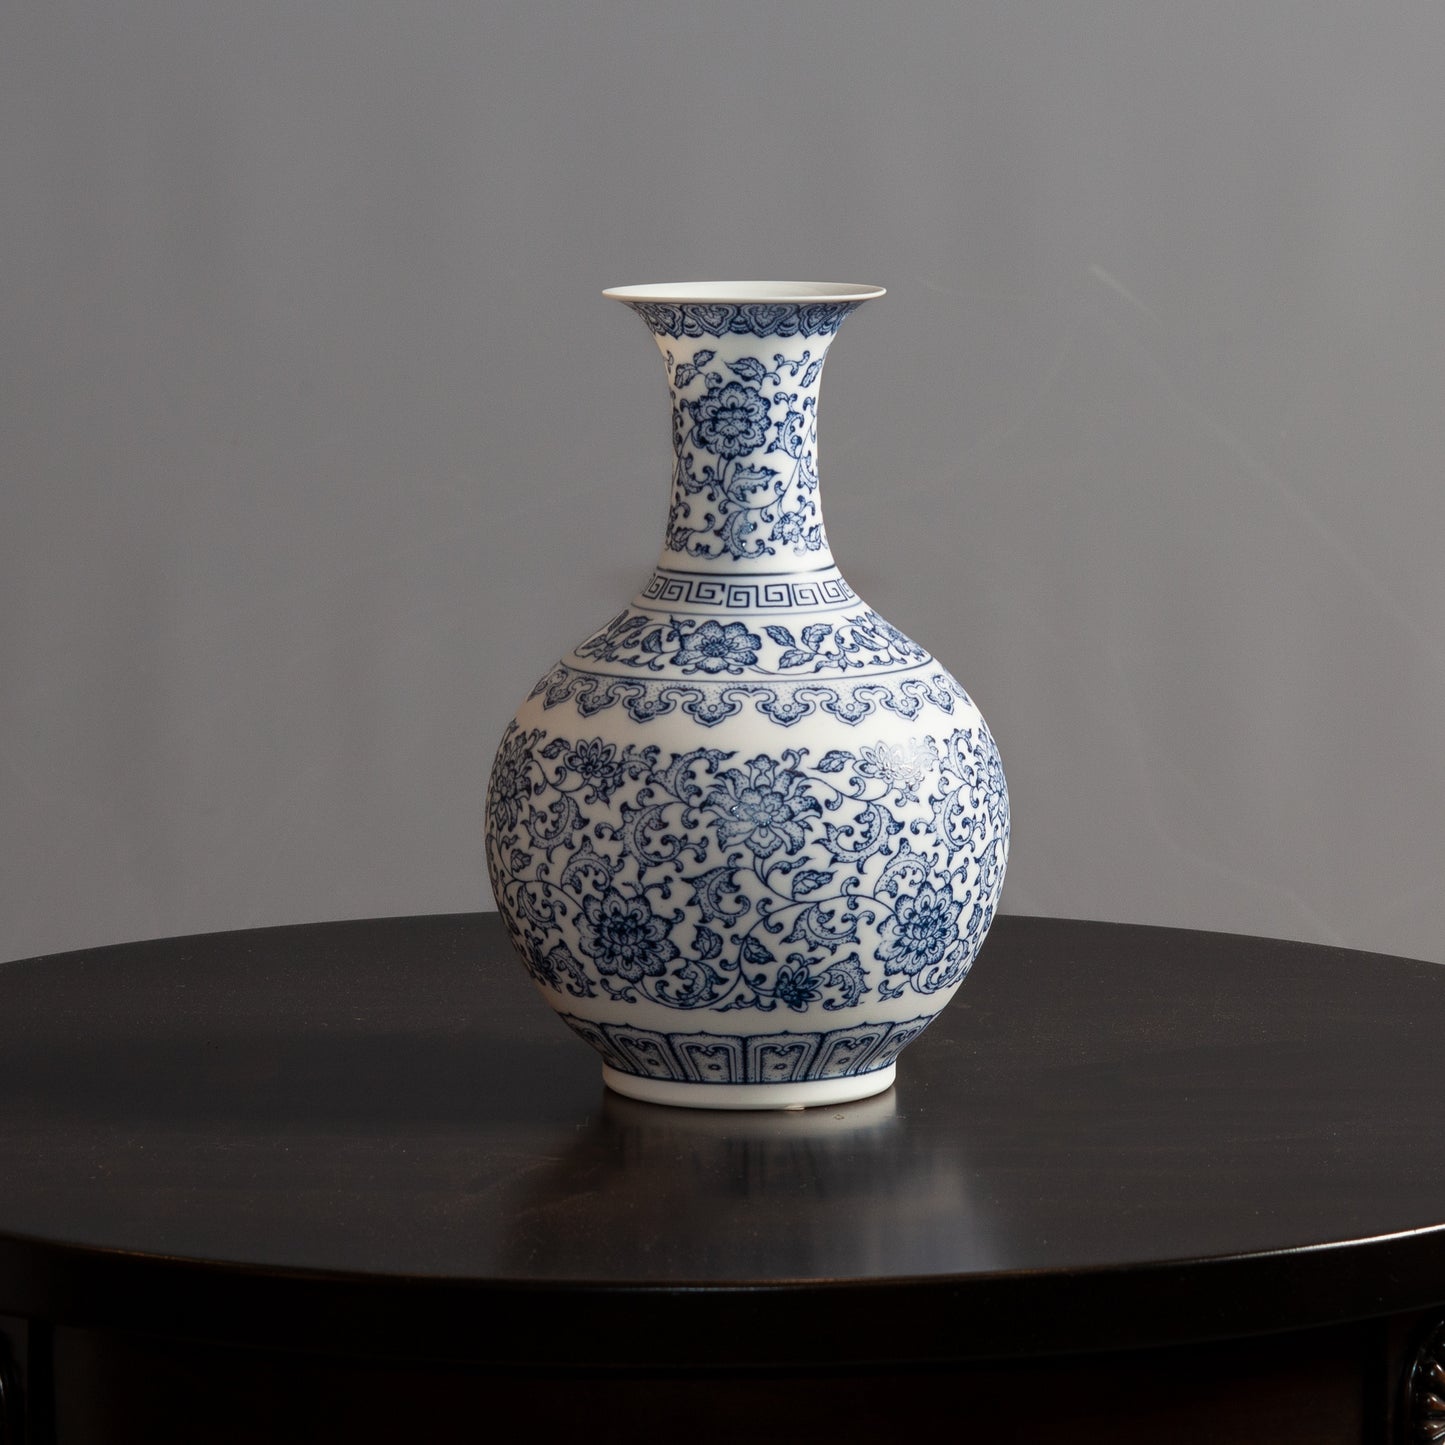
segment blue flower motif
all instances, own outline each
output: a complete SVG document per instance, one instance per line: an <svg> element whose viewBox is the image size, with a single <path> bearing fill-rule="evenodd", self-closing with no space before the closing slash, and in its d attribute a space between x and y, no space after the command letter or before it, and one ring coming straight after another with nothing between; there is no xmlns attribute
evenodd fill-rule
<svg viewBox="0 0 1445 1445"><path fill-rule="evenodd" d="M806 967L785 965L778 973L773 991L775 996L796 1011L805 1012L809 1004L822 996L816 981Z"/></svg>
<svg viewBox="0 0 1445 1445"><path fill-rule="evenodd" d="M885 973L902 973L912 976L940 962L959 939L958 921L962 906L946 888L937 888L925 883L914 896L901 899L892 915L880 923L881 944L873 956L885 964Z"/></svg>
<svg viewBox="0 0 1445 1445"><path fill-rule="evenodd" d="M579 740L563 759L564 765L570 770L578 774L589 787L588 801L607 801L624 779L624 767L618 756L617 744L604 743L601 739Z"/></svg>
<svg viewBox="0 0 1445 1445"><path fill-rule="evenodd" d="M907 745L893 745L881 740L876 746L860 746L857 772L859 776L883 781L900 802L917 802L919 785L927 773L938 761L929 740L911 739Z"/></svg>
<svg viewBox="0 0 1445 1445"><path fill-rule="evenodd" d="M875 613L870 612L848 620L854 624L854 635L859 646L906 661L924 661L928 656L925 650L894 625Z"/></svg>
<svg viewBox="0 0 1445 1445"><path fill-rule="evenodd" d="M748 774L734 768L718 775L718 783L703 802L715 816L724 849L742 841L759 858L769 857L781 847L790 855L799 851L806 841L806 829L800 819L821 814L819 802L808 794L805 775L765 756L760 756L747 763Z"/></svg>
<svg viewBox="0 0 1445 1445"><path fill-rule="evenodd" d="M489 785L487 803L491 830L498 836L516 827L520 819L523 801L530 795L530 747L539 735L523 733L512 724L502 742L495 759Z"/></svg>
<svg viewBox="0 0 1445 1445"><path fill-rule="evenodd" d="M726 460L737 459L761 448L766 443L769 406L758 388L734 381L712 386L704 396L686 403L694 419L693 444Z"/></svg>
<svg viewBox="0 0 1445 1445"><path fill-rule="evenodd" d="M674 662L686 672L700 671L711 674L723 671L737 673L757 663L761 640L757 635L748 631L742 622L730 622L724 625L710 619L684 639L674 657Z"/></svg>
<svg viewBox="0 0 1445 1445"><path fill-rule="evenodd" d="M652 914L645 899L626 899L614 891L585 898L577 923L581 950L596 962L599 973L618 977L631 984L645 977L664 975L668 963L678 955L678 950L668 937L668 924Z"/></svg>
<svg viewBox="0 0 1445 1445"><path fill-rule="evenodd" d="M979 749L982 756L978 772L978 790L991 821L998 827L1007 828L1009 817L1009 806L1006 785L999 754L991 736L985 726L980 728Z"/></svg>
<svg viewBox="0 0 1445 1445"><path fill-rule="evenodd" d="M778 518L770 535L770 540L779 541L786 543L797 543L803 539L805 528L805 517L801 509L782 513Z"/></svg>

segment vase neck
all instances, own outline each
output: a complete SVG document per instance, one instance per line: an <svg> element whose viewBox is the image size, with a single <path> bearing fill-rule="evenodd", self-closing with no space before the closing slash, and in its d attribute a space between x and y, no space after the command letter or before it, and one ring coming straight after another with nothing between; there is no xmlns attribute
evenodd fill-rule
<svg viewBox="0 0 1445 1445"><path fill-rule="evenodd" d="M665 360L672 404L673 478L666 533L657 568L670 572L742 574L810 572L833 568L818 495L817 448L817 399L825 355L842 320L859 303L669 303L629 301L653 332Z"/></svg>

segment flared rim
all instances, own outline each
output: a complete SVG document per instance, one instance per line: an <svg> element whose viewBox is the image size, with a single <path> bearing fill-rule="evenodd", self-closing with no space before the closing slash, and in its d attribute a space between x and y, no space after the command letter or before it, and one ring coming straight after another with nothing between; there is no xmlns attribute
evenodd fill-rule
<svg viewBox="0 0 1445 1445"><path fill-rule="evenodd" d="M608 288L602 293L605 297L625 302L658 302L675 304L798 304L856 303L886 295L886 288L852 283L772 281L710 281L659 283Z"/></svg>

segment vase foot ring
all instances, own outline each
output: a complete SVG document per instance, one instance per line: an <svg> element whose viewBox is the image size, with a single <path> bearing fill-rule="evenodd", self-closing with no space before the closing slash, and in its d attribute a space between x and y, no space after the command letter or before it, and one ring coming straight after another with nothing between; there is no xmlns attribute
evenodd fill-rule
<svg viewBox="0 0 1445 1445"><path fill-rule="evenodd" d="M865 1073L826 1079L768 1084L710 1084L677 1082L623 1073L604 1064L603 1083L620 1094L643 1101L681 1107L734 1110L780 1110L832 1105L871 1097L888 1089L895 1081L896 1063Z"/></svg>

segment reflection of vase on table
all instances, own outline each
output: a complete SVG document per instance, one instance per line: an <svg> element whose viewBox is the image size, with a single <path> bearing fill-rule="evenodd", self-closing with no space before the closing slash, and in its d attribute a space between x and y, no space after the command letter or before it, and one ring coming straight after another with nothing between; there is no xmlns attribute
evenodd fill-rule
<svg viewBox="0 0 1445 1445"><path fill-rule="evenodd" d="M895 1091L824 1109L740 1113L665 1110L605 1091L598 1108L563 1125L545 1167L520 1170L501 1181L505 1229L492 1267L501 1275L544 1273L549 1279L595 1280L599 1266L597 1242L622 1228L644 1245L630 1255L627 1268L639 1282L676 1283L678 1269L717 1285L772 1278L853 1279L929 1273L962 1248L984 1269L996 1262L996 1222L970 1188L966 1137L956 1137L947 1150L899 1116Z"/></svg>
<svg viewBox="0 0 1445 1445"><path fill-rule="evenodd" d="M843 318L878 288L780 283L716 283L613 290L642 316L663 350L672 397L673 486L659 566L630 605L543 676L507 730L493 764L487 807L487 856L494 893L520 953L551 1006L604 1056L607 1083L641 1099L709 1107L781 1107L856 1099L889 1087L897 1055L948 1001L969 970L993 918L1009 849L1009 801L997 751L982 717L960 685L926 652L857 598L832 560L818 503L816 403L824 356Z"/></svg>

